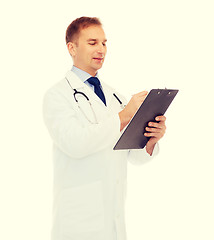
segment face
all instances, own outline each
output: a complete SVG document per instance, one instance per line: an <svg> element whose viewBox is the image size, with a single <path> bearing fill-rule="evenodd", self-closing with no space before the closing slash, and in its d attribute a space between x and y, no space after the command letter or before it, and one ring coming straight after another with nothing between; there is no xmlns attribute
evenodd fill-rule
<svg viewBox="0 0 214 240"><path fill-rule="evenodd" d="M95 76L98 70L102 67L105 57L107 49L106 46L106 39L105 34L101 26L94 25L89 27L88 28L82 29L80 33L76 43L74 42L69 42L67 45L69 52L73 58L74 67L75 66L89 73L90 75Z"/></svg>

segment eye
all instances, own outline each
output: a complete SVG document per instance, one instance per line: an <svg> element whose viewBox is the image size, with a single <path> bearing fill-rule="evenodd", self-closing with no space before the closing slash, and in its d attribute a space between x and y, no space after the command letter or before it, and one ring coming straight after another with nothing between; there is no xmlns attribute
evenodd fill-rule
<svg viewBox="0 0 214 240"><path fill-rule="evenodd" d="M104 41L103 46L106 46L106 43Z"/></svg>
<svg viewBox="0 0 214 240"><path fill-rule="evenodd" d="M97 43L95 42L89 42L89 45L95 45Z"/></svg>

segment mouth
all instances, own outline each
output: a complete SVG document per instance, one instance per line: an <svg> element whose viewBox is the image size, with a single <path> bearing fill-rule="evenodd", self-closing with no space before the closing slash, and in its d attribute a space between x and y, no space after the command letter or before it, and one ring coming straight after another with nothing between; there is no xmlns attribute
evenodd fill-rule
<svg viewBox="0 0 214 240"><path fill-rule="evenodd" d="M99 61L103 61L105 59L103 58L92 58L95 60Z"/></svg>

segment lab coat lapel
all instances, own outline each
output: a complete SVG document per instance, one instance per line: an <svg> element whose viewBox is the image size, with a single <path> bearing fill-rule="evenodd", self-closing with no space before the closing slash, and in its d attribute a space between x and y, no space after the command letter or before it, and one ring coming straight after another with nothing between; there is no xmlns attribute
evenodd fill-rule
<svg viewBox="0 0 214 240"><path fill-rule="evenodd" d="M76 74L71 71L68 71L66 75L67 80L69 81L73 89L77 89L77 90L85 87L85 84L80 80Z"/></svg>

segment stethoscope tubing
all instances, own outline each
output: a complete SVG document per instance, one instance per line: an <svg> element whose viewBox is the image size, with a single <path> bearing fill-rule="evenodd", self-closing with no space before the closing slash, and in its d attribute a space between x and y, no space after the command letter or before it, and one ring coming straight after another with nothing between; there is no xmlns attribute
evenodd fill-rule
<svg viewBox="0 0 214 240"><path fill-rule="evenodd" d="M84 115L89 122L93 123L86 115L79 105L78 99L77 98L77 94L79 94L85 97L89 104L92 110L94 117L96 125L98 123L95 112L94 111L93 107L88 97L85 93L78 91L72 87L68 79L66 78L67 81L71 89L74 91L73 96L78 105L78 107ZM119 98L114 92L113 95L117 100L119 102L122 109L125 107L122 102Z"/></svg>

